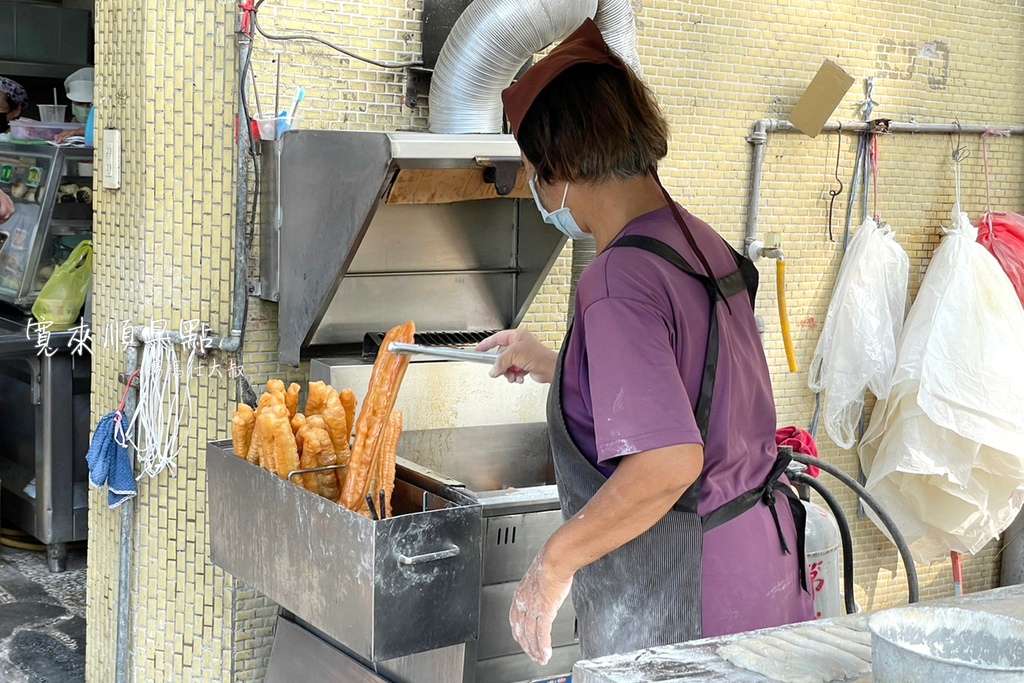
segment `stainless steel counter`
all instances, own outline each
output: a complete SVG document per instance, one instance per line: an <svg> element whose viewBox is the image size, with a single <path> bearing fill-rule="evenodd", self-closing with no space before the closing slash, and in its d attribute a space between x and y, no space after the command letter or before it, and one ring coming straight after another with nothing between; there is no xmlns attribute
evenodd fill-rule
<svg viewBox="0 0 1024 683"><path fill-rule="evenodd" d="M0 518L2 525L21 529L47 545L49 569L54 572L64 571L67 552L66 544L87 538L87 504L88 472L85 460L90 426L90 389L91 359L88 355L72 356L67 345L72 336L69 332L51 334L49 347L58 351L51 356L37 355L36 340L27 336L25 319L0 316L0 480L3 490L0 500Z"/></svg>
<svg viewBox="0 0 1024 683"><path fill-rule="evenodd" d="M804 628L823 629L831 625L853 625L861 628L865 615L853 615L845 617L708 639L632 653L578 662L573 673L573 683L688 683L692 681L743 683L772 683L773 679L737 666L717 654L722 647L746 639ZM938 601L928 604L955 606L1024 620L1024 585L1017 585ZM847 677L844 683L871 683L871 673Z"/></svg>

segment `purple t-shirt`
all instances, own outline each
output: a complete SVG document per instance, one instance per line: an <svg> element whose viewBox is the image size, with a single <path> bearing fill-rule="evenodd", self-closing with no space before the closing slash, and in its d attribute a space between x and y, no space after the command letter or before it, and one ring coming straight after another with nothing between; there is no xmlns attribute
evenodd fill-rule
<svg viewBox="0 0 1024 683"><path fill-rule="evenodd" d="M608 248L584 270L577 289L574 326L565 359L563 383L563 404L569 431L584 455L608 476L621 456L679 444L702 444L694 415L705 361L710 305L704 285L658 256L637 248ZM776 416L768 369L748 297L744 294L730 298L731 314L723 303L718 305L720 348L715 391L707 440L699 511L702 515L763 483L775 459ZM667 206L627 223L621 234L655 237L675 249L699 273L702 268ZM709 225L681 210L707 260L718 277L735 272L737 265L727 246Z"/></svg>
<svg viewBox="0 0 1024 683"><path fill-rule="evenodd" d="M710 303L703 284L652 253L636 248L609 248L584 270L577 291L574 326L566 353L562 386L563 408L571 436L585 456L608 476L621 458L631 454L674 445L702 443L694 415L703 369L708 334ZM775 460L776 414L767 365L748 296L741 294L730 298L732 313L721 302L718 307L720 343L716 385L704 457L703 480L698 509L702 516L745 492L762 485ZM746 513L704 534L702 556L702 636L711 637L813 619L811 596L800 588L797 554L783 552L769 508L759 504ZM699 273L701 268L668 206L629 222L620 234L653 236L674 248ZM738 268L728 247L708 225L683 211L697 242L718 278ZM796 549L795 527L789 506L780 498L776 507L789 549Z"/></svg>

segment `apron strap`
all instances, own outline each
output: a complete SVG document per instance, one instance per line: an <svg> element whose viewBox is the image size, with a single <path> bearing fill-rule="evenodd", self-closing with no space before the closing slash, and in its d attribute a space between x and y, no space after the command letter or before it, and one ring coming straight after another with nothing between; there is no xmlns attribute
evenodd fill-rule
<svg viewBox="0 0 1024 683"><path fill-rule="evenodd" d="M630 247L642 249L660 257L688 275L695 278L705 287L710 303L709 326L704 365L698 398L694 414L703 444L707 443L713 399L715 389L719 351L719 325L716 306L723 296L727 298L746 290L753 301L757 286L757 271L751 262L749 269L743 266L746 260L731 248L738 265L737 270L715 281L696 270L675 250L667 244L657 239L640 235L627 235L615 241L610 247ZM673 508L680 511L693 513L697 512L702 480L699 476L696 481L689 487Z"/></svg>
<svg viewBox="0 0 1024 683"><path fill-rule="evenodd" d="M774 489L787 497L796 527L797 552L799 569L800 585L805 592L809 592L806 575L806 518L807 512L803 503L795 492L787 485L778 482ZM772 506L773 517L780 535L780 539L784 540L777 514ZM784 542L782 549L786 550Z"/></svg>
<svg viewBox="0 0 1024 683"><path fill-rule="evenodd" d="M705 533L740 516L750 510L760 501L769 508L777 531L781 548L785 554L791 554L784 535L776 507L776 492L787 497L796 527L798 564L801 588L807 593L805 554L806 509L795 492L781 480L792 458L788 450L780 450L764 484L737 497L701 518L703 530Z"/></svg>

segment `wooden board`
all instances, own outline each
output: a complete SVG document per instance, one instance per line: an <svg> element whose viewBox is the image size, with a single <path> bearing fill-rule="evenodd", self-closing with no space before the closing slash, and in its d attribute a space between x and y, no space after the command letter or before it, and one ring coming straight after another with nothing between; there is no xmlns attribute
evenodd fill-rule
<svg viewBox="0 0 1024 683"><path fill-rule="evenodd" d="M398 173L385 201L389 204L445 204L463 201L473 201L500 198L493 184L485 182L483 178L484 169L401 169ZM526 179L524 170L520 169L515 188L506 198L514 198L527 199L532 198Z"/></svg>

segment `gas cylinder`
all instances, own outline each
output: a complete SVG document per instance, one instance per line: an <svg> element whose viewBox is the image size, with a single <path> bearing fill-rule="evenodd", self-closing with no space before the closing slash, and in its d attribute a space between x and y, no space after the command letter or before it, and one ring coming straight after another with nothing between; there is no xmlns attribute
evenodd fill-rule
<svg viewBox="0 0 1024 683"><path fill-rule="evenodd" d="M806 511L806 535L805 546L807 583L813 597L815 618L820 619L844 616L841 594L841 575L840 560L841 538L838 524L828 509L811 502L803 501Z"/></svg>

